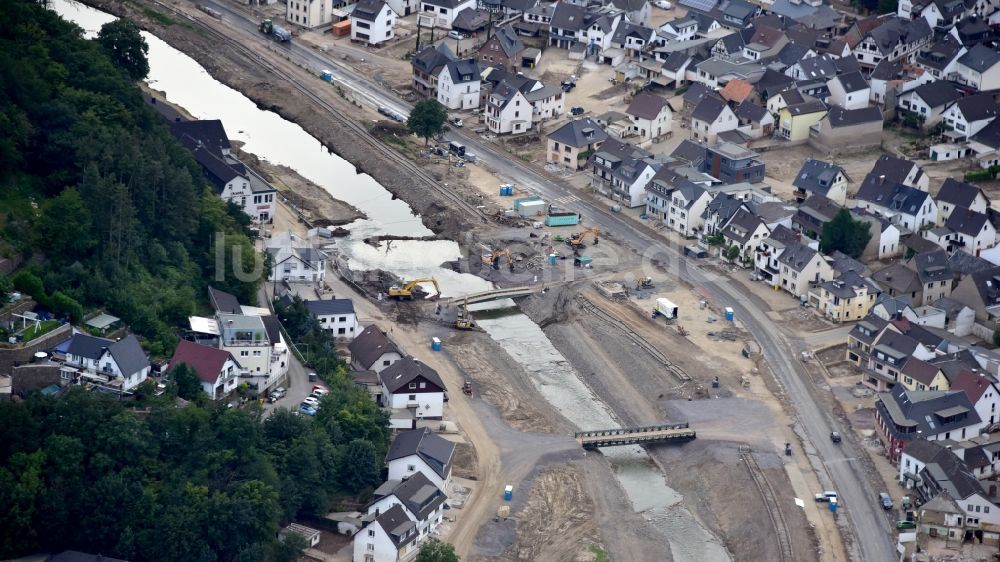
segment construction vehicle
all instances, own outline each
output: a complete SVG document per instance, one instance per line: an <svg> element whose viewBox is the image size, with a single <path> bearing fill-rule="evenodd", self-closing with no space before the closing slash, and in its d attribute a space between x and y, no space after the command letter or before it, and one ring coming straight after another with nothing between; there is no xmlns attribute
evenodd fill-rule
<svg viewBox="0 0 1000 562"><path fill-rule="evenodd" d="M573 235L566 241L567 245L576 251L584 247L584 242L588 236L594 236L594 245L598 245L601 232L599 228L593 228Z"/></svg>
<svg viewBox="0 0 1000 562"><path fill-rule="evenodd" d="M259 31L279 42L289 42L291 39L291 33L287 30L277 25L275 25L271 19L264 19L260 21L259 27Z"/></svg>
<svg viewBox="0 0 1000 562"><path fill-rule="evenodd" d="M468 310L468 300L467 297L459 308L458 315L455 323L456 329L466 330L475 328L475 323L471 315Z"/></svg>
<svg viewBox="0 0 1000 562"><path fill-rule="evenodd" d="M419 278L405 283L402 287L398 286L393 286L389 288L388 293L389 298L413 300L413 290L421 283L432 283L437 293L429 298L434 299L440 297L441 291L435 278Z"/></svg>
<svg viewBox="0 0 1000 562"><path fill-rule="evenodd" d="M513 260L508 248L500 250L495 250L488 256L482 256L483 264L490 266L495 270L499 270L500 261L503 256L507 258L510 271L513 271L514 267Z"/></svg>
<svg viewBox="0 0 1000 562"><path fill-rule="evenodd" d="M470 396L473 394L473 390L472 383L470 380L465 380L464 384L462 388L463 393Z"/></svg>
<svg viewBox="0 0 1000 562"><path fill-rule="evenodd" d="M636 290L647 289L652 289L654 286L652 277L645 277L636 280L635 287Z"/></svg>

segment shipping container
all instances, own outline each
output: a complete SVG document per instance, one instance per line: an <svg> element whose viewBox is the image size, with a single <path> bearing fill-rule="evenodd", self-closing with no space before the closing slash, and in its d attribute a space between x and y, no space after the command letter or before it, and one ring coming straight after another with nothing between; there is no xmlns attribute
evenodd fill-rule
<svg viewBox="0 0 1000 562"><path fill-rule="evenodd" d="M349 19L332 24L332 34L335 36L343 36L350 35L351 29L351 22Z"/></svg>
<svg viewBox="0 0 1000 562"><path fill-rule="evenodd" d="M664 298L656 298L656 311L659 315L663 316L668 320L672 320L678 317L679 310L678 306L668 299Z"/></svg>
<svg viewBox="0 0 1000 562"><path fill-rule="evenodd" d="M533 201L521 203L518 207L518 212L522 218L541 216L545 213L546 205L545 201L540 200L536 201Z"/></svg>

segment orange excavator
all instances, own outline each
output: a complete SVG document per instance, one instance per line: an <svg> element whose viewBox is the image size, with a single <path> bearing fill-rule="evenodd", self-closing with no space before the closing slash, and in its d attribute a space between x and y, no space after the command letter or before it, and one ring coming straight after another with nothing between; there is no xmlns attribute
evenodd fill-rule
<svg viewBox="0 0 1000 562"><path fill-rule="evenodd" d="M566 240L567 245L571 247L575 251L577 251L584 247L584 242L588 236L594 236L594 245L598 245L601 233L600 229L595 227L596 228L589 229L580 233L574 234Z"/></svg>
<svg viewBox="0 0 1000 562"><path fill-rule="evenodd" d="M500 250L495 250L488 256L482 256L483 264L490 266L495 270L499 270L501 258L506 257L510 271L513 271L514 267L513 260L508 248Z"/></svg>
<svg viewBox="0 0 1000 562"><path fill-rule="evenodd" d="M389 288L388 293L389 298L413 300L413 290L421 283L431 283L434 287L437 293L429 297L431 299L437 299L442 294L436 279L432 278L419 278L408 282L402 286L393 286Z"/></svg>

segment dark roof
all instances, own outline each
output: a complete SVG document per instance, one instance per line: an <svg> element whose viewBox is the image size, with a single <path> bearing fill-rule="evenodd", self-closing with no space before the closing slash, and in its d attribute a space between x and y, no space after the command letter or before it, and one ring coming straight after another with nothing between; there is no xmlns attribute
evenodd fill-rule
<svg viewBox="0 0 1000 562"><path fill-rule="evenodd" d="M389 393L394 393L406 387L410 383L419 378L426 380L429 384L434 385L441 391L445 390L445 386L439 375L434 369L409 356L403 358L389 366L380 372L380 376Z"/></svg>
<svg viewBox="0 0 1000 562"><path fill-rule="evenodd" d="M1000 62L1000 52L981 44L977 44L970 49L966 54L959 58L959 63L978 72L982 73L991 68Z"/></svg>
<svg viewBox="0 0 1000 562"><path fill-rule="evenodd" d="M328 300L310 300L304 301L304 305L314 316L342 314L353 314L355 311L352 299L330 299Z"/></svg>
<svg viewBox="0 0 1000 562"><path fill-rule="evenodd" d="M788 246L781 254L778 258L779 262L789 267L797 272L801 271L819 252L800 243Z"/></svg>
<svg viewBox="0 0 1000 562"><path fill-rule="evenodd" d="M896 293L909 295L909 294L921 291L922 287L920 281L916 272L901 263L895 263L884 268L874 273L872 277L879 285L893 289Z"/></svg>
<svg viewBox="0 0 1000 562"><path fill-rule="evenodd" d="M881 179L873 173L869 173L862 183L855 198L878 205L887 209L910 215L916 215L926 200L930 197L928 193L896 182Z"/></svg>
<svg viewBox="0 0 1000 562"><path fill-rule="evenodd" d="M204 146L216 150L230 150L231 144L220 119L211 120L199 120L172 122L170 126L171 132L175 138L189 137Z"/></svg>
<svg viewBox="0 0 1000 562"><path fill-rule="evenodd" d="M714 92L705 85L699 82L694 82L683 95L684 103L697 106L703 98Z"/></svg>
<svg viewBox="0 0 1000 562"><path fill-rule="evenodd" d="M209 286L208 291L211 305L216 312L235 314L242 314L242 309L237 298L231 294Z"/></svg>
<svg viewBox="0 0 1000 562"><path fill-rule="evenodd" d="M368 21L375 21L386 4L384 0L359 0L355 5L354 9L351 13L352 17L356 17Z"/></svg>
<svg viewBox="0 0 1000 562"><path fill-rule="evenodd" d="M826 196L838 175L842 173L846 179L846 174L841 167L824 161L812 159L806 159L801 168L793 181L793 185L808 192L820 194Z"/></svg>
<svg viewBox="0 0 1000 562"><path fill-rule="evenodd" d="M777 96L781 96L786 105L794 105L805 101L805 96L797 89L794 88L785 90L778 93Z"/></svg>
<svg viewBox="0 0 1000 562"><path fill-rule="evenodd" d="M770 68L767 68L759 80L754 85L756 90L763 95L768 96L775 92L779 92L787 88L794 83L794 79Z"/></svg>
<svg viewBox="0 0 1000 562"><path fill-rule="evenodd" d="M963 207L967 208L972 206L978 196L982 195L986 198L981 189L977 186L951 178L947 178L942 185L937 195L936 200L942 202L950 203L958 207Z"/></svg>
<svg viewBox="0 0 1000 562"><path fill-rule="evenodd" d="M799 66L805 79L830 78L836 75L836 68L833 57L826 54L810 57L798 61Z"/></svg>
<svg viewBox="0 0 1000 562"><path fill-rule="evenodd" d="M454 8L458 6L462 3L462 0L421 0L430 5L448 8Z"/></svg>
<svg viewBox="0 0 1000 562"><path fill-rule="evenodd" d="M848 110L836 105L832 105L829 109L829 113L826 117L831 127L845 127L858 125L868 123L881 123L883 119L881 112L878 108L873 106L858 109Z"/></svg>
<svg viewBox="0 0 1000 562"><path fill-rule="evenodd" d="M525 46L510 24L499 27L495 30L494 37L498 42L506 57L513 57L524 50Z"/></svg>
<svg viewBox="0 0 1000 562"><path fill-rule="evenodd" d="M680 70L687 61L691 60L692 57L683 51L676 51L669 54L662 64L662 68L671 71L676 72Z"/></svg>
<svg viewBox="0 0 1000 562"><path fill-rule="evenodd" d="M989 221L986 214L960 207L953 210L953 211L946 221L944 226L955 232L974 237L978 235Z"/></svg>
<svg viewBox="0 0 1000 562"><path fill-rule="evenodd" d="M803 59L810 49L809 46L798 43L790 42L783 46L781 50L778 54L777 59L783 64L787 66L791 66Z"/></svg>
<svg viewBox="0 0 1000 562"><path fill-rule="evenodd" d="M724 10L722 13L728 17L743 21L747 21L750 17L754 15L758 9L755 5L749 3L744 0L732 0Z"/></svg>
<svg viewBox="0 0 1000 562"><path fill-rule="evenodd" d="M412 475L398 483L388 495L395 495L408 511L414 515L418 521L422 521L445 502L447 498L443 492L432 482L428 478L423 472L418 471ZM375 495L369 505L373 504L384 496Z"/></svg>
<svg viewBox="0 0 1000 562"><path fill-rule="evenodd" d="M734 112L739 119L749 121L760 122L769 115L767 109L759 105L749 101L744 101L735 108Z"/></svg>
<svg viewBox="0 0 1000 562"><path fill-rule="evenodd" d="M450 470L455 450L455 444L431 432L430 428L423 428L400 432L392 443L387 454L387 462L413 455L417 455L429 465L437 474L443 478L447 476Z"/></svg>
<svg viewBox="0 0 1000 562"><path fill-rule="evenodd" d="M613 43L625 45L628 37L634 37L648 42L656 35L656 31L646 26L632 23L622 19L616 28L612 39Z"/></svg>
<svg viewBox="0 0 1000 562"><path fill-rule="evenodd" d="M931 30L925 18L916 18L916 20L906 20L896 17L889 17L882 21L881 25L868 32L882 53L888 56L899 43L912 44L922 40L931 35Z"/></svg>
<svg viewBox="0 0 1000 562"><path fill-rule="evenodd" d="M670 155L671 157L681 159L693 164L699 164L705 157L705 146L693 140L685 139L680 143Z"/></svg>
<svg viewBox="0 0 1000 562"><path fill-rule="evenodd" d="M589 117L578 119L568 122L554 131L548 134L547 139L577 148L585 147L593 143L599 143L607 140L608 134L595 122Z"/></svg>
<svg viewBox="0 0 1000 562"><path fill-rule="evenodd" d="M967 252L960 251L953 252L949 259L949 264L954 273L958 275L966 275L972 273L991 269L995 267L993 263L980 257L971 254Z"/></svg>
<svg viewBox="0 0 1000 562"><path fill-rule="evenodd" d="M920 64L937 70L942 71L956 58L963 49L963 45L954 37L950 34L946 34L927 48L921 51L916 58L916 62Z"/></svg>
<svg viewBox="0 0 1000 562"><path fill-rule="evenodd" d="M582 30L587 23L587 13L585 7L567 2L558 2L555 7L550 24L550 29Z"/></svg>
<svg viewBox="0 0 1000 562"><path fill-rule="evenodd" d="M958 100L955 104L961 112L966 121L972 122L996 117L1000 111L1000 105L998 105L993 95L989 93L980 93L973 95L964 97Z"/></svg>
<svg viewBox="0 0 1000 562"><path fill-rule="evenodd" d="M938 454L929 462L925 465L920 474L921 479L927 484L929 480L934 482L927 487L941 490L941 494L957 500L962 500L977 494L986 495L982 485L971 472L965 462L951 451L947 451Z"/></svg>
<svg viewBox="0 0 1000 562"><path fill-rule="evenodd" d="M869 84L860 71L852 71L847 73L839 75L834 79L839 81L848 93L860 91L869 88Z"/></svg>
<svg viewBox="0 0 1000 562"><path fill-rule="evenodd" d="M726 103L722 99L713 95L711 96L705 96L693 111L692 118L710 123L714 122L727 107Z"/></svg>
<svg viewBox="0 0 1000 562"><path fill-rule="evenodd" d="M876 161L875 164L871 170L870 174L876 177L883 176L887 182L903 183L915 164L911 161L886 154L882 154Z"/></svg>
<svg viewBox="0 0 1000 562"><path fill-rule="evenodd" d="M399 549L415 541L418 537L418 533L415 522L411 521L400 504L396 504L378 516L375 520L379 525L388 535L393 544Z"/></svg>
<svg viewBox="0 0 1000 562"><path fill-rule="evenodd" d="M816 113L824 111L827 111L827 106L821 100L815 99L808 99L801 103L790 105L786 108L792 115L800 115Z"/></svg>
<svg viewBox="0 0 1000 562"><path fill-rule="evenodd" d="M855 271L846 271L835 279L821 284L820 287L834 295L843 299L855 298L857 289L866 288L869 295L874 294L878 291L876 286Z"/></svg>
<svg viewBox="0 0 1000 562"><path fill-rule="evenodd" d="M642 92L632 98L632 101L626 110L627 114L643 119L652 120L656 119L664 107L669 107L666 98L646 92Z"/></svg>
<svg viewBox="0 0 1000 562"><path fill-rule="evenodd" d="M445 66L445 70L449 73L453 84L458 84L470 82L477 83L480 81L480 72L478 62L474 59L465 59L448 62Z"/></svg>
<svg viewBox="0 0 1000 562"><path fill-rule="evenodd" d="M914 263L917 274L922 283L945 281L950 281L954 279L954 274L950 267L948 253L940 248L936 250L918 253L914 258Z"/></svg>
<svg viewBox="0 0 1000 562"><path fill-rule="evenodd" d="M277 316L268 314L260 317L265 329L269 342L273 345L281 341L280 329L281 330L280 322Z"/></svg>
<svg viewBox="0 0 1000 562"><path fill-rule="evenodd" d="M1000 148L1000 119L995 119L971 138L979 143L983 144L989 147L996 149Z"/></svg>
<svg viewBox="0 0 1000 562"><path fill-rule="evenodd" d="M449 62L457 59L444 41L436 47L432 46L426 47L414 56L411 62L412 66L424 73L434 75Z"/></svg>
<svg viewBox="0 0 1000 562"><path fill-rule="evenodd" d="M378 327L374 324L369 326L353 339L349 345L349 349L351 353L352 361L358 364L365 369L370 368L383 354L391 352L400 353L398 349Z"/></svg>
<svg viewBox="0 0 1000 562"><path fill-rule="evenodd" d="M884 58L874 68L870 76L871 79L888 80L894 80L899 76L903 69L902 63L898 61L893 61L888 58Z"/></svg>
<svg viewBox="0 0 1000 562"><path fill-rule="evenodd" d="M978 424L981 420L964 391L907 391L902 385L898 385L890 392L880 394L876 406L886 419L886 425L896 438L903 440L910 440L917 436L916 430L926 437ZM897 431L895 425L916 428L912 433L902 433ZM965 415L955 415L953 408L966 409Z"/></svg>
<svg viewBox="0 0 1000 562"><path fill-rule="evenodd" d="M99 359L110 345L114 343L114 340L92 336L83 333L79 333L72 336L66 353L73 355L95 360Z"/></svg>
<svg viewBox="0 0 1000 562"><path fill-rule="evenodd" d="M991 306L1000 303L1000 267L973 272L961 281L964 282L970 279L982 302L986 306ZM971 309L977 307L970 304Z"/></svg>
<svg viewBox="0 0 1000 562"><path fill-rule="evenodd" d="M217 381L227 360L233 358L229 352L216 348L181 339L169 363L169 371L181 364L185 364L194 370L202 381L213 384Z"/></svg>
<svg viewBox="0 0 1000 562"><path fill-rule="evenodd" d="M489 12L472 8L465 8L457 14L451 25L452 29L473 33L483 30L489 25L490 17Z"/></svg>
<svg viewBox="0 0 1000 562"><path fill-rule="evenodd" d="M728 223L723 231L724 236L741 244L745 244L759 227L764 224L760 218L745 209L739 209Z"/></svg>
<svg viewBox="0 0 1000 562"><path fill-rule="evenodd" d="M961 97L961 93L956 90L949 82L942 80L938 80L923 84L912 90L913 94L918 96L930 107L939 107L955 101Z"/></svg>
<svg viewBox="0 0 1000 562"><path fill-rule="evenodd" d="M137 339L132 333L124 338L111 344L108 349L122 373L127 377L140 371L149 366L149 361L147 355L143 350Z"/></svg>

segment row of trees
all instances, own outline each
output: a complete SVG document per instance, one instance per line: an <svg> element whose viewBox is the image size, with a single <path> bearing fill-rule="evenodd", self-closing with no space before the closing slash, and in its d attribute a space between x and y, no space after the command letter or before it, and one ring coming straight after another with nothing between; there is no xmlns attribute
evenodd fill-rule
<svg viewBox="0 0 1000 562"><path fill-rule="evenodd" d="M76 320L84 307L107 307L147 339L153 354L170 354L176 341L172 328L203 305L207 281L252 302L257 282L234 274L236 254L249 272L258 259L248 236L249 217L214 196L187 150L175 142L162 118L146 104L134 82L147 74L146 45L133 24L121 21L105 25L97 41L84 40L80 29L35 2L1 2L0 17L6 23L0 31L0 206L0 234L6 247L27 256L40 250L48 263L28 267L36 299ZM213 242L224 238L227 248L218 253Z"/></svg>

